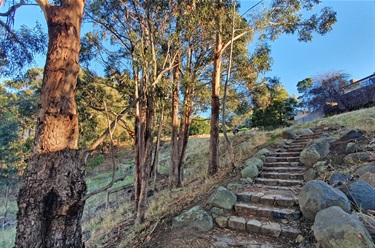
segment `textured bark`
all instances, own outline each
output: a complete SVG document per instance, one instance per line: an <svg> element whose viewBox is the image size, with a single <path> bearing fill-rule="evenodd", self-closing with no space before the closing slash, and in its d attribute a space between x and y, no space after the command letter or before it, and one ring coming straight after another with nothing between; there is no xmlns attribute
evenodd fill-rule
<svg viewBox="0 0 375 248"><path fill-rule="evenodd" d="M175 68L173 71L173 78L174 86L172 94L172 122L171 145L171 168L169 180L169 185L171 188L176 187L180 184L179 169L178 170L179 159L179 155L178 132L178 116L179 94L179 68Z"/></svg>
<svg viewBox="0 0 375 248"><path fill-rule="evenodd" d="M18 197L19 210L17 216L18 221L15 247L82 247L81 220L84 204L81 200L85 194L86 190L83 168L80 163L81 159L77 150L78 138L78 120L75 99L77 76L79 71L78 58L80 47L80 32L83 10L85 1L64 0L60 6L51 6L45 1L38 1L45 13L48 27L49 43L38 116L37 130L34 145L33 152L24 175L24 183L20 189Z"/></svg>
<svg viewBox="0 0 375 248"><path fill-rule="evenodd" d="M78 151L66 149L61 151L35 155L33 156L25 174L23 186L19 190L18 202L19 210L17 216L18 223L17 226L16 247L82 247L81 220L84 204L80 201L86 191L86 186L83 177L84 172L80 167Z"/></svg>
<svg viewBox="0 0 375 248"><path fill-rule="evenodd" d="M222 51L223 47L221 33L221 19L219 15L217 15L216 20L217 25L216 36L215 52L214 59L214 68L212 82L212 91L211 114L211 121L210 125L211 129L210 134L210 151L209 156L208 175L212 176L218 171L219 163L219 119L220 105L219 101L220 91L221 69L221 63ZM221 0L218 0L218 6L222 5L221 4Z"/></svg>

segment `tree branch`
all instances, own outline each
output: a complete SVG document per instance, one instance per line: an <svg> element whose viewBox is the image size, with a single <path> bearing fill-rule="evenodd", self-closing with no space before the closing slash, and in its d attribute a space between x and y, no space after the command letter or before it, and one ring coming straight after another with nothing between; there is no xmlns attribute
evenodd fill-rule
<svg viewBox="0 0 375 248"><path fill-rule="evenodd" d="M46 21L47 19L47 13L46 9L50 6L50 4L48 0L35 0L38 4L42 10L44 14Z"/></svg>

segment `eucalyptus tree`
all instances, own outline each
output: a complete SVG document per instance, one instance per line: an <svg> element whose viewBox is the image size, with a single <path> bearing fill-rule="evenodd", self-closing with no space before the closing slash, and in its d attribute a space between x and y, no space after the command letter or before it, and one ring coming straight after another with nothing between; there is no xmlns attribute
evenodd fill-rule
<svg viewBox="0 0 375 248"><path fill-rule="evenodd" d="M84 205L83 197L86 191L86 185L84 179L84 169L81 164L78 148L78 120L75 99L77 76L79 71L78 58L80 47L80 33L85 0L64 0L51 3L47 0L35 0L43 12L48 28L48 47L36 127L36 132L31 156L24 174L24 182L19 191L18 200L19 209L17 219L16 247L26 247L30 246L41 247L82 247L81 219ZM29 4L35 5L35 1L12 1L5 12L1 13L1 17L8 17L8 22L1 21L1 25L6 29L2 35L10 39L8 44L2 39L2 67L14 63L18 66L24 65L21 57L26 56L25 62L31 61L33 57L31 53L33 48L43 47L46 36L39 39L32 39L31 32L14 31L11 21L18 7ZM37 48L37 52L42 50Z"/></svg>
<svg viewBox="0 0 375 248"><path fill-rule="evenodd" d="M322 2L318 0L273 0L269 5L263 4L262 8L255 9L248 18L249 27L245 30L239 30L234 37L240 37L251 32L258 32L260 40L276 40L282 33L291 34L297 33L299 41L308 41L312 40L314 32L323 35L330 31L333 25L336 21L336 14L331 8L327 7L322 8L319 15L315 13L308 18L306 12L312 11L315 6ZM224 50L230 43L235 41L235 39L223 38L223 23L229 23L224 20L225 16L222 15L224 9L231 4L221 0L217 0L214 5L216 10L214 13L216 41L215 42L214 68L212 80L212 91L210 153L210 157L208 170L208 174L212 175L216 173L219 167L218 144L218 136L219 100L221 68L221 60Z"/></svg>
<svg viewBox="0 0 375 248"><path fill-rule="evenodd" d="M126 2L101 0L92 2L88 7L87 19L100 28L97 33L93 33L92 37L108 37L111 46L107 46L103 43L96 43L93 47L100 51L105 53L105 61L111 63L108 71L123 75L123 86L132 88L128 96L135 107L133 111L135 132L135 204L138 222L144 222L148 181L150 174L154 146L153 142L155 111L156 102L164 98L165 90L159 85L169 81L167 73L177 66L176 58L178 54L173 46L175 38L171 34L174 28L169 19L173 10L168 1L130 1ZM115 52L109 50L114 48Z"/></svg>

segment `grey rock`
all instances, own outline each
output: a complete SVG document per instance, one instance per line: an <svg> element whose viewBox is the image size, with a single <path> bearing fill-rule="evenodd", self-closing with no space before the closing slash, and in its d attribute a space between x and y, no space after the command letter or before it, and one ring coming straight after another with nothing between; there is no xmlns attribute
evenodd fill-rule
<svg viewBox="0 0 375 248"><path fill-rule="evenodd" d="M362 247L371 248L375 247L368 232L361 222L357 216L346 213L341 208L336 206L332 206L317 213L313 227L315 239L317 240L318 246L322 248L352 248L356 247L360 248Z"/></svg>
<svg viewBox="0 0 375 248"><path fill-rule="evenodd" d="M356 213L356 217L357 215L359 219L360 219L362 223L369 233L374 243L375 243L375 217L373 216L368 215L361 213Z"/></svg>
<svg viewBox="0 0 375 248"><path fill-rule="evenodd" d="M359 151L360 149L359 145L355 143L351 142L349 142L346 147L346 151L345 149L346 154L355 153Z"/></svg>
<svg viewBox="0 0 375 248"><path fill-rule="evenodd" d="M371 186L375 187L375 174L373 173L367 172L363 174L358 178L361 180L365 181L371 185Z"/></svg>
<svg viewBox="0 0 375 248"><path fill-rule="evenodd" d="M294 139L298 137L298 136L294 131L290 130L286 130L282 133L282 137L288 139Z"/></svg>
<svg viewBox="0 0 375 248"><path fill-rule="evenodd" d="M255 181L251 178L249 177L245 178L241 178L240 180L242 184L251 184Z"/></svg>
<svg viewBox="0 0 375 248"><path fill-rule="evenodd" d="M264 155L257 154L256 153L255 158L257 158L263 161L264 163L266 160L266 156ZM263 165L262 163L262 165L261 168Z"/></svg>
<svg viewBox="0 0 375 248"><path fill-rule="evenodd" d="M349 200L345 194L337 189L334 188L322 181L317 180L313 180L306 183L301 190L299 194L299 203L301 211L304 217L308 220L314 220L315 216L320 210L333 206L337 206L341 207L344 211L349 212L351 209Z"/></svg>
<svg viewBox="0 0 375 248"><path fill-rule="evenodd" d="M363 131L359 130L350 130L350 131L346 133L343 137L340 138L340 141L357 140L366 140L367 138L365 136Z"/></svg>
<svg viewBox="0 0 375 248"><path fill-rule="evenodd" d="M208 231L213 228L213 220L210 214L205 211L202 207L198 205L184 212L180 215L176 217L172 220L172 226L175 227L189 227L197 229L201 231Z"/></svg>
<svg viewBox="0 0 375 248"><path fill-rule="evenodd" d="M304 179L307 183L309 181L314 180L318 177L318 173L314 170L316 169L310 168L304 173Z"/></svg>
<svg viewBox="0 0 375 248"><path fill-rule="evenodd" d="M356 152L358 153L353 153L349 154L344 157L344 163L348 165L351 165L356 164L362 162L370 162L371 160L371 154L367 152Z"/></svg>
<svg viewBox="0 0 375 248"><path fill-rule="evenodd" d="M297 131L298 134L303 135L313 135L314 133L311 129L307 128L303 129L301 129Z"/></svg>
<svg viewBox="0 0 375 248"><path fill-rule="evenodd" d="M225 216L225 213L223 209L215 207L212 207L210 211L213 217L216 218L223 216Z"/></svg>
<svg viewBox="0 0 375 248"><path fill-rule="evenodd" d="M241 177L244 178L255 178L259 175L259 171L257 166L255 165L250 165L246 167L241 171Z"/></svg>
<svg viewBox="0 0 375 248"><path fill-rule="evenodd" d="M368 183L364 181L360 180L357 181L347 186L348 188L347 197L352 201L354 206L359 209L368 210L375 210L375 188Z"/></svg>
<svg viewBox="0 0 375 248"><path fill-rule="evenodd" d="M264 148L260 150L255 154L259 155L263 155L266 156L271 154L274 153L270 150L266 148Z"/></svg>
<svg viewBox="0 0 375 248"><path fill-rule="evenodd" d="M329 146L330 140L328 139L322 139L313 142L306 146L304 150L301 152L300 157L300 162L310 167L320 160L321 160L328 156L330 144Z"/></svg>
<svg viewBox="0 0 375 248"><path fill-rule="evenodd" d="M339 173L335 173L331 176L330 180L330 184L333 185L340 185L344 184L344 183L349 181L351 178L351 176L350 175L346 175Z"/></svg>
<svg viewBox="0 0 375 248"><path fill-rule="evenodd" d="M237 198L235 194L225 188L221 186L219 187L218 187L216 191L212 193L210 197L208 199L208 203L213 206L220 208L227 209L232 209L237 200Z"/></svg>
<svg viewBox="0 0 375 248"><path fill-rule="evenodd" d="M306 148L301 152L300 157L300 162L307 166L312 166L321 159L320 154L317 152L315 148L311 147L310 148Z"/></svg>
<svg viewBox="0 0 375 248"><path fill-rule="evenodd" d="M264 163L263 160L257 157L253 157L245 161L245 167L252 165L255 165L258 169L262 168Z"/></svg>
<svg viewBox="0 0 375 248"><path fill-rule="evenodd" d="M330 137L330 134L326 132L325 132L321 134L321 136L326 137Z"/></svg>
<svg viewBox="0 0 375 248"><path fill-rule="evenodd" d="M242 188L243 186L243 185L235 183L229 183L227 186L228 189L231 190L237 190Z"/></svg>
<svg viewBox="0 0 375 248"><path fill-rule="evenodd" d="M370 165L362 166L356 169L354 173L357 175L361 176L362 175L366 173L367 172L374 173L375 175L375 164L368 164Z"/></svg>

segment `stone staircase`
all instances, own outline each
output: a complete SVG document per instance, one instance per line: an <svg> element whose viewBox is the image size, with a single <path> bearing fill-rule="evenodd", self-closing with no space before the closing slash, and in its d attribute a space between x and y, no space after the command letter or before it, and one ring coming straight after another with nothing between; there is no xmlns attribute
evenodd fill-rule
<svg viewBox="0 0 375 248"><path fill-rule="evenodd" d="M263 167L258 177L253 185L246 187L235 193L237 196L237 203L234 207L233 215L229 217L217 217L216 222L220 227L274 237L283 237L288 239L295 240L301 231L298 227L298 220L303 216L299 209L297 195L304 184L303 175L306 169L299 161L299 155L309 141L320 137L319 133L312 135L303 135L293 140L290 144L279 150L267 156Z"/></svg>

